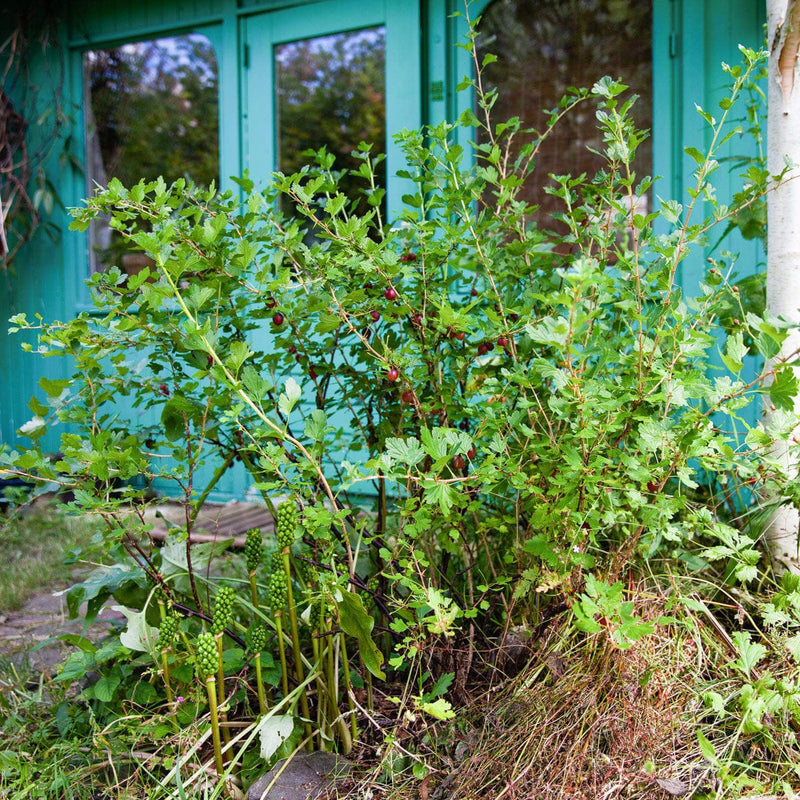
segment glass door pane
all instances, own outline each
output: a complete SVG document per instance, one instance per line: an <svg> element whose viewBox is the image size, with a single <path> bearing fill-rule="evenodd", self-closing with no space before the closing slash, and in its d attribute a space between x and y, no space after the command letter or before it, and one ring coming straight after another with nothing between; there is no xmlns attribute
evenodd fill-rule
<svg viewBox="0 0 800 800"><path fill-rule="evenodd" d="M362 141L373 145L372 154L384 153L386 138L385 50L385 25L281 43L274 47L274 62L276 109L277 167L287 175L297 171L311 158L305 153L325 147L335 158L335 170L345 172L339 187L348 197L358 198L365 182L347 173L360 167L361 161L350 155ZM377 185L385 188L385 160L378 165Z"/></svg>

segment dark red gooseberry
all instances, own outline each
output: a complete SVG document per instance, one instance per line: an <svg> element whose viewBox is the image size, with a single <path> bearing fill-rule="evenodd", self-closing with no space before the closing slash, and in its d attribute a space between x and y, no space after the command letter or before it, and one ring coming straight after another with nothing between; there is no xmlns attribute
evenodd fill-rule
<svg viewBox="0 0 800 800"><path fill-rule="evenodd" d="M313 365L309 367L309 375L312 379L316 379L317 377L317 373Z"/></svg>
<svg viewBox="0 0 800 800"><path fill-rule="evenodd" d="M408 252L400 255L400 262L412 262L417 260L417 255L412 252Z"/></svg>
<svg viewBox="0 0 800 800"><path fill-rule="evenodd" d="M370 312L370 316L373 321L377 322L381 317L381 313L376 310L374 310Z"/></svg>
<svg viewBox="0 0 800 800"><path fill-rule="evenodd" d="M489 351L489 347L487 343L483 342L481 342L478 346L477 351L479 356L480 355L484 355Z"/></svg>
<svg viewBox="0 0 800 800"><path fill-rule="evenodd" d="M288 351L290 354L294 354L298 351L297 350L296 346L292 344L288 347Z"/></svg>
<svg viewBox="0 0 800 800"><path fill-rule="evenodd" d="M464 458L460 455L456 455L453 461L453 465L454 469L458 470L462 470L464 468L465 464Z"/></svg>
<svg viewBox="0 0 800 800"><path fill-rule="evenodd" d="M272 318L273 324L277 327L283 326L285 319L282 313L278 312Z"/></svg>
<svg viewBox="0 0 800 800"><path fill-rule="evenodd" d="M399 371L395 367L391 367L386 373L386 378L390 381L395 382L399 377Z"/></svg>
<svg viewBox="0 0 800 800"><path fill-rule="evenodd" d="M508 343L508 339L504 336L500 336L502 337L498 337L497 342L498 346L505 348Z"/></svg>
<svg viewBox="0 0 800 800"><path fill-rule="evenodd" d="M403 402L409 404L413 403L414 395L413 391L407 389L402 392L401 398Z"/></svg>
<svg viewBox="0 0 800 800"><path fill-rule="evenodd" d="M462 341L465 339L465 335L467 335L462 331L458 331L453 334L453 338L458 339L456 340Z"/></svg>
<svg viewBox="0 0 800 800"><path fill-rule="evenodd" d="M387 300L392 301L397 298L398 294L395 288L390 286L385 290L384 295Z"/></svg>
<svg viewBox="0 0 800 800"><path fill-rule="evenodd" d="M473 460L476 456L476 451L474 448L470 448L467 452L467 457L471 460Z"/></svg>
<svg viewBox="0 0 800 800"><path fill-rule="evenodd" d="M162 383L158 385L158 388L159 392L165 396L169 396L170 392L166 384Z"/></svg>
<svg viewBox="0 0 800 800"><path fill-rule="evenodd" d="M277 304L275 299L273 297L269 297L266 301L266 307L270 309L274 308Z"/></svg>

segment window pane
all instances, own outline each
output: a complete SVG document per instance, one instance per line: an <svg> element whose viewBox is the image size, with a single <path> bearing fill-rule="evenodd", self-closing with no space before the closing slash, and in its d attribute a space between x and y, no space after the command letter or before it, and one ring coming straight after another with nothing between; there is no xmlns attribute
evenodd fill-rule
<svg viewBox="0 0 800 800"><path fill-rule="evenodd" d="M494 124L518 115L524 126L544 130L547 118L542 109L553 109L570 86L589 87L605 75L620 79L639 95L633 114L638 127L650 130L652 123L652 58L651 45L652 3L645 0L493 0L481 18L479 32L480 58L486 53L498 55L498 61L487 66L484 72L486 88L498 87L499 98L493 110ZM581 106L561 121L538 155L534 175L525 188L523 196L529 203L538 204L546 213L561 209L560 201L543 193L543 187L549 184L548 173L594 174L602 165L602 160L586 148L603 149L591 106ZM638 148L634 164L638 176L652 174L652 147L650 138Z"/></svg>
<svg viewBox="0 0 800 800"><path fill-rule="evenodd" d="M141 179L152 180L161 175L168 182L184 177L205 186L219 178L218 70L213 48L207 37L198 33L127 44L114 48L85 52L83 61L88 193L94 192L95 183L105 187L111 178L117 177L128 187ZM100 222L90 229L93 270L115 261L109 250L114 244L107 226Z"/></svg>
<svg viewBox="0 0 800 800"><path fill-rule="evenodd" d="M383 26L279 44L275 49L278 169L287 174L294 172L310 160L303 151L324 147L336 157L335 170L356 170L362 163L350 155L362 140L374 145L371 154L384 153L386 136L385 93L385 30ZM363 180L345 174L341 183L342 191L351 198L358 197L365 184ZM385 188L385 161L378 166L377 184Z"/></svg>

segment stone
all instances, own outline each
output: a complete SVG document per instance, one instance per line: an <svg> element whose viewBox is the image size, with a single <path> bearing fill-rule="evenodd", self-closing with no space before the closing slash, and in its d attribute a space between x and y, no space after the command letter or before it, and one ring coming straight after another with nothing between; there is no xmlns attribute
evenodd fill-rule
<svg viewBox="0 0 800 800"><path fill-rule="evenodd" d="M352 765L345 759L335 754L326 752L299 752L290 759L282 759L267 773L255 781L250 787L247 796L249 800L315 800L323 795L340 780L348 775Z"/></svg>

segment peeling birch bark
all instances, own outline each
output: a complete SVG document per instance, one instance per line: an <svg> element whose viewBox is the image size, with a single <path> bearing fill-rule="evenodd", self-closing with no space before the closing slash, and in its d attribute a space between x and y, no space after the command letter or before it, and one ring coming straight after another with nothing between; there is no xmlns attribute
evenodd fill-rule
<svg viewBox="0 0 800 800"><path fill-rule="evenodd" d="M789 163L800 164L800 87L796 86L800 48L800 0L767 0L768 41L772 43L769 56L767 161L770 174L779 174ZM771 313L800 326L800 180L786 180L768 196L767 295L767 309ZM777 510L766 529L765 537L774 568L778 574L787 571L800 573L800 556L798 552L798 533L800 529L800 513L794 506L786 505ZM798 475L797 457L784 446L774 453L794 478ZM800 333L795 331L787 339L778 358L785 357L800 348ZM794 166L786 177L797 177L800 171ZM795 398L795 413L800 412L800 400ZM773 409L767 406L765 413L768 422Z"/></svg>

